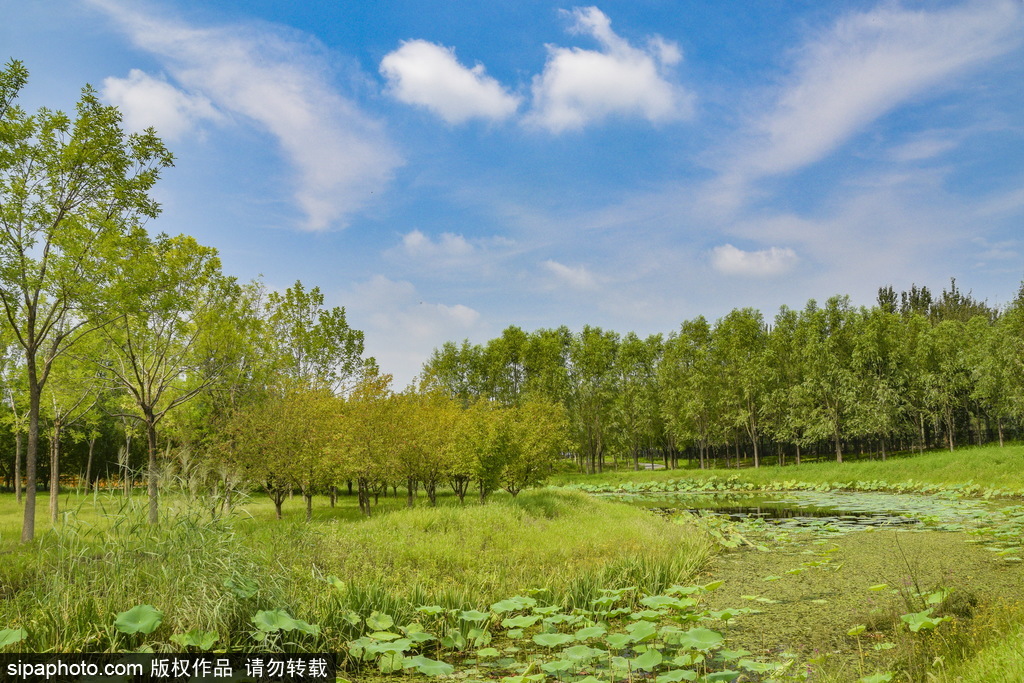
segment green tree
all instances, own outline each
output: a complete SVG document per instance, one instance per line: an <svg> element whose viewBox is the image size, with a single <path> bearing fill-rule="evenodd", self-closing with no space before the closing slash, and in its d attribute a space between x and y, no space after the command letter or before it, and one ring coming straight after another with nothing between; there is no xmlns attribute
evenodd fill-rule
<svg viewBox="0 0 1024 683"><path fill-rule="evenodd" d="M156 524L159 516L158 507L157 427L169 413L209 388L231 364L237 338L240 290L234 280L222 276L216 250L200 245L191 237L161 235L136 251L130 262L125 264L119 286L121 315L101 329L108 349L100 361L104 373L129 395L137 410L128 415L142 423L147 437L147 485L149 501L148 522Z"/></svg>
<svg viewBox="0 0 1024 683"><path fill-rule="evenodd" d="M713 333L715 353L723 370L724 409L731 424L742 429L752 444L754 467L760 467L760 444L764 409L764 401L768 388L768 369L766 365L766 357L768 333L760 312L750 308L734 310L718 322Z"/></svg>
<svg viewBox="0 0 1024 683"><path fill-rule="evenodd" d="M28 75L21 63L12 60L0 74L0 306L25 355L28 400L26 466L26 501L21 540L34 539L40 400L54 361L84 335L116 316L116 302L98 306L112 264L121 253L125 236L140 231L143 220L157 216L160 207L148 194L164 168L172 164L172 157L153 130L125 137L118 109L101 104L93 88L83 89L75 117L44 108L30 116L13 104Z"/></svg>
<svg viewBox="0 0 1024 683"><path fill-rule="evenodd" d="M293 380L312 386L324 387L335 393L347 393L358 379L363 368L364 337L362 332L349 327L344 307L324 308L324 297L318 286L306 291L301 281L297 282L283 293L271 292L266 296L266 317L282 372Z"/></svg>
<svg viewBox="0 0 1024 683"><path fill-rule="evenodd" d="M661 404L667 430L677 443L696 443L701 470L707 466L710 447L718 441L722 433L720 415L723 392L722 377L713 354L713 341L711 327L702 315L692 320L683 322L678 333L670 335L665 345L664 357L658 369Z"/></svg>

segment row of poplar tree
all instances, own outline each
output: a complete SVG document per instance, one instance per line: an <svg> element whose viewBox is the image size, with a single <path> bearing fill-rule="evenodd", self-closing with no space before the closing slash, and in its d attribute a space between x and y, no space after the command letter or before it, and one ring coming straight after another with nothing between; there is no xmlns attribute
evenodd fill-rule
<svg viewBox="0 0 1024 683"><path fill-rule="evenodd" d="M448 343L436 350L424 370L425 384L469 405L481 399L514 406L525 397L541 397L566 408L574 454L582 470L600 471L607 460L624 458L638 468L642 459L656 457L672 468L685 456L705 467L710 462L759 465L767 456L782 464L788 456L798 464L810 452L842 462L844 453L866 451L884 458L890 449L918 449L998 438L1001 445L1009 432L1016 434L1024 417L1024 286L1011 304L1000 311L958 289L955 281L937 297L925 286L898 293L890 286L879 290L876 306L854 308L848 297L836 296L821 305L812 300L801 311L783 307L771 322L751 308L734 310L711 325L703 316L684 322L673 334L641 337L588 326L576 334L565 327L527 332L512 326L486 344Z"/></svg>

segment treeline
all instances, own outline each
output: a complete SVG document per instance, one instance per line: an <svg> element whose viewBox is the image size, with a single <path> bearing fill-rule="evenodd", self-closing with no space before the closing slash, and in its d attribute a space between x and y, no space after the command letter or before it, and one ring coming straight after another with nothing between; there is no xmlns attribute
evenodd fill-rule
<svg viewBox="0 0 1024 683"><path fill-rule="evenodd" d="M469 406L481 400L512 406L532 396L565 406L573 439L571 453L582 470L593 472L625 460L637 469L649 457L675 468L683 458L703 466L799 462L809 454L841 460L852 451L885 457L889 451L947 447L1016 435L1024 417L1024 286L1011 305L1000 311L958 289L955 281L937 297L925 286L898 293L890 286L879 289L876 306L854 308L848 297L836 296L821 305L812 300L801 311L783 307L771 322L753 308L736 309L711 325L703 316L683 322L676 332L644 338L588 326L576 334L564 327L527 332L512 326L486 344L448 343L434 352L423 371L423 387L440 390Z"/></svg>

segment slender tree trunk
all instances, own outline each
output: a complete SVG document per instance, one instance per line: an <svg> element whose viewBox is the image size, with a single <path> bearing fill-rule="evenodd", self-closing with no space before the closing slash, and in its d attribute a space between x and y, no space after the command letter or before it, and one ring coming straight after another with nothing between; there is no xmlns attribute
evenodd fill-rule
<svg viewBox="0 0 1024 683"><path fill-rule="evenodd" d="M330 507L335 509L338 493L337 486L333 485L330 488Z"/></svg>
<svg viewBox="0 0 1024 683"><path fill-rule="evenodd" d="M148 448L148 521L150 525L155 525L159 522L158 503L158 483L157 460L157 434L155 420L150 411L146 411L147 442Z"/></svg>
<svg viewBox="0 0 1024 683"><path fill-rule="evenodd" d="M1004 432L1002 419L1000 416L997 420L997 426L999 442L1000 448L1004 447ZM19 498L20 501L20 495Z"/></svg>
<svg viewBox="0 0 1024 683"><path fill-rule="evenodd" d="M41 389L38 385L34 354L27 354L26 360L28 368L29 389L28 441L26 455L26 481L25 502L21 542L31 542L34 538L37 477L37 470L40 400Z"/></svg>
<svg viewBox="0 0 1024 683"><path fill-rule="evenodd" d="M413 477L407 477L406 487L407 489L407 507L410 508L414 507L414 498L417 487L417 480Z"/></svg>
<svg viewBox="0 0 1024 683"><path fill-rule="evenodd" d="M311 522L312 516L312 499L313 495L310 489L303 492L303 496L305 500L306 516L306 522Z"/></svg>
<svg viewBox="0 0 1024 683"><path fill-rule="evenodd" d="M801 463L801 447L799 441L796 444L795 465L799 466Z"/></svg>
<svg viewBox="0 0 1024 683"><path fill-rule="evenodd" d="M18 505L22 504L22 433L17 428L16 423L14 426L14 500L16 500Z"/></svg>
<svg viewBox="0 0 1024 683"><path fill-rule="evenodd" d="M91 487L91 478L95 444L96 440L96 437L91 437L88 441L88 452L87 467L85 477L86 492L88 492Z"/></svg>
<svg viewBox="0 0 1024 683"><path fill-rule="evenodd" d="M59 421L55 421L50 446L50 478L49 507L51 524L56 525L58 521L59 513L59 501L60 487L59 478L60 474L59 459L59 444L61 427Z"/></svg>
<svg viewBox="0 0 1024 683"><path fill-rule="evenodd" d="M843 461L842 448L840 435L837 429L834 435L835 445L836 462L841 464Z"/></svg>

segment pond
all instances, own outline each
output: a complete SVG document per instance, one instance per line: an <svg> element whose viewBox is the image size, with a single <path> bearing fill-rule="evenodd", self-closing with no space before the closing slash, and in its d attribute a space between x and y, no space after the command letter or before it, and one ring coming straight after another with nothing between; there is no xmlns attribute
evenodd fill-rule
<svg viewBox="0 0 1024 683"><path fill-rule="evenodd" d="M1000 502L935 495L837 491L788 491L784 492L671 492L606 494L610 497L667 515L688 512L692 514L726 516L737 521L761 520L785 528L818 528L825 526L843 529L927 526L932 529L959 531L990 523L993 513L1007 505Z"/></svg>

